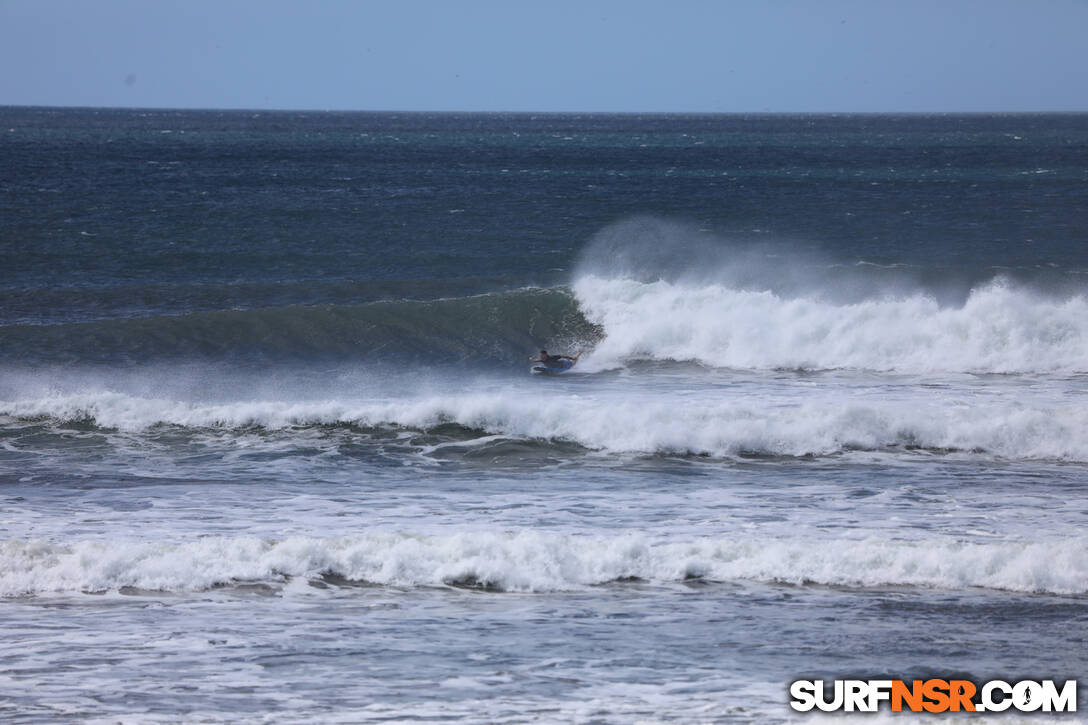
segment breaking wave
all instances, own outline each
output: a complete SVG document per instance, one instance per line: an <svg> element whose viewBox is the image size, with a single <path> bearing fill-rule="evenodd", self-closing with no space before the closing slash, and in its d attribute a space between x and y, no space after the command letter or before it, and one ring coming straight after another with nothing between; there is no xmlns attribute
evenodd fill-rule
<svg viewBox="0 0 1088 725"><path fill-rule="evenodd" d="M591 357L597 367L619 366L633 359L693 361L707 366L740 369L855 369L904 372L1037 373L1088 371L1088 297L1067 284L1052 292L999 275L971 283L919 279L921 273L869 264L838 264L799 250L727 242L662 220L638 219L607 228L588 247L571 288L587 321L601 327L603 337Z"/></svg>
<svg viewBox="0 0 1088 725"><path fill-rule="evenodd" d="M741 369L858 369L912 373L953 372L990 373L1070 373L1088 370L1088 299L1081 296L1056 301L997 281L972 291L962 307L944 308L926 294L839 304L813 297L786 298L770 291L737 290L715 284L699 286L661 280L647 283L629 279L608 279L592 276L579 279L573 287L587 319L603 328L605 334L593 353L594 364L607 368L634 359L693 361L708 366Z"/></svg>
<svg viewBox="0 0 1088 725"><path fill-rule="evenodd" d="M430 537L380 531L337 538L295 537L279 540L245 537L209 537L178 543L118 540L58 544L18 540L0 543L0 595L8 597L60 592L147 591L199 591L221 586L255 584L276 587L298 577L321 583L353 583L403 587L454 586L513 592L567 591L616 582L640 581L666 583L696 579L718 582L753 581L791 584L863 587L901 586L952 589L975 588L1057 594L1088 593L1088 539L1025 543L965 543L942 539L911 542L837 539L820 542L739 538L702 538L682 543L639 536L568 536L523 530L505 533L473 532Z"/></svg>
<svg viewBox="0 0 1088 725"><path fill-rule="evenodd" d="M549 390L535 394L499 392L424 394L406 398L370 400L198 402L115 392L57 394L20 401L0 402L0 413L12 423L42 420L139 433L164 424L195 430L213 428L229 431L254 427L279 430L341 426L426 431L448 426L516 439L576 444L586 449L629 454L701 455L719 457L754 455L781 456L826 456L852 451L908 450L965 451L1010 459L1088 461L1088 411L1076 404L1058 408L950 401L856 402L837 400L816 400L783 406L753 398L692 400L631 396L558 395Z"/></svg>
<svg viewBox="0 0 1088 725"><path fill-rule="evenodd" d="M752 370L785 369L814 370L847 369L912 373L1074 373L1088 370L1088 299L1081 284L1067 281L1052 288L995 273L964 286L962 281L924 279L922 272L858 262L832 262L807 251L719 240L661 220L639 219L604 229L586 248L568 288L532 288L441 299L386 299L364 303L195 311L180 315L0 327L0 358L19 365L130 364L169 361L223 361L268 364L346 360L391 365L456 364L508 368L539 347L588 350L581 369L592 370L621 367L638 360L695 362L709 367Z"/></svg>

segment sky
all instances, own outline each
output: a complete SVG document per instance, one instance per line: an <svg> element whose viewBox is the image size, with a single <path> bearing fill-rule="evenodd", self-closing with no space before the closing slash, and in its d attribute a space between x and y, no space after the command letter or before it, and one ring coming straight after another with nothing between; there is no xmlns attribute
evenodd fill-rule
<svg viewBox="0 0 1088 725"><path fill-rule="evenodd" d="M347 110L606 112L917 112L1088 111L1088 0L489 0L0 0L0 105Z"/></svg>

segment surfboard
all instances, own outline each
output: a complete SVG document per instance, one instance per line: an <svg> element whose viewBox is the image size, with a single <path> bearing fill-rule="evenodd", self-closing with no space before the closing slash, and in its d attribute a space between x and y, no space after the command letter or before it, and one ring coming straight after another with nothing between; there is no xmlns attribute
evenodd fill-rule
<svg viewBox="0 0 1088 725"><path fill-rule="evenodd" d="M557 365L551 366L537 365L531 366L531 373L537 375L558 375L570 369L574 365L574 361L564 359L559 361Z"/></svg>

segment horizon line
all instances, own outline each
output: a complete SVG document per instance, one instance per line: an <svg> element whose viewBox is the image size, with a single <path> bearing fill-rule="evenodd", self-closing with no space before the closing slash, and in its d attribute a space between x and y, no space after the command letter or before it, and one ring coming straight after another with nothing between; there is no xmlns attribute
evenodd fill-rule
<svg viewBox="0 0 1088 725"><path fill-rule="evenodd" d="M302 113L442 114L481 115L663 115L720 116L731 115L821 115L825 116L844 115L1065 115L1088 114L1088 108L1077 110L880 110L744 110L718 111L682 110L509 110L427 109L368 109L322 108L236 107L165 106L129 106L66 104L16 104L0 103L0 108L25 109L181 112Z"/></svg>

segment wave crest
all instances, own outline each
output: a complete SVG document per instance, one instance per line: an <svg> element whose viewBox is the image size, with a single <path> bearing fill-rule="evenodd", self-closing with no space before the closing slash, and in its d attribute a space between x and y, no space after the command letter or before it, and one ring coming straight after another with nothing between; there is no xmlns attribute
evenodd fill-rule
<svg viewBox="0 0 1088 725"><path fill-rule="evenodd" d="M956 401L850 402L818 400L785 407L756 399L689 401L599 398L587 395L479 393L439 394L380 401L344 401L199 403L106 392L48 396L20 402L0 402L0 413L20 421L49 420L138 433L163 424L195 429L215 428L229 431L251 427L285 430L301 427L342 426L427 431L452 424L470 432L555 443L574 443L586 449L625 454L703 455L724 458L749 455L786 456L829 456L851 451L910 450L983 452L1008 459L1088 461L1088 412L1079 406L1029 408L997 403L965 405Z"/></svg>
<svg viewBox="0 0 1088 725"><path fill-rule="evenodd" d="M1081 594L1088 592L1088 539L1022 543L965 543L940 539L910 542L838 539L819 542L741 538L702 538L682 543L636 536L569 536L524 530L499 534L476 532L437 536L376 532L336 538L294 537L277 541L250 537L208 537L189 542L87 541L64 545L21 540L0 543L0 596L20 596L59 592L95 592L124 590L193 591L240 584L279 586L294 578L401 586L454 586L516 592L568 591L607 583L637 580L660 583L678 582L694 578L720 582L747 581L865 587L905 586L954 589L975 587L1022 592Z"/></svg>
<svg viewBox="0 0 1088 725"><path fill-rule="evenodd" d="M785 297L768 290L740 290L720 285L588 276L575 281L573 288L586 319L604 328L603 338L594 350L593 363L600 367L616 366L633 359L694 361L707 366L742 369L858 369L915 373L950 372L991 373L1076 372L1088 369L1088 300L1081 295L1057 301L997 280L971 292L962 307L944 307L925 293L839 304L815 296Z"/></svg>

